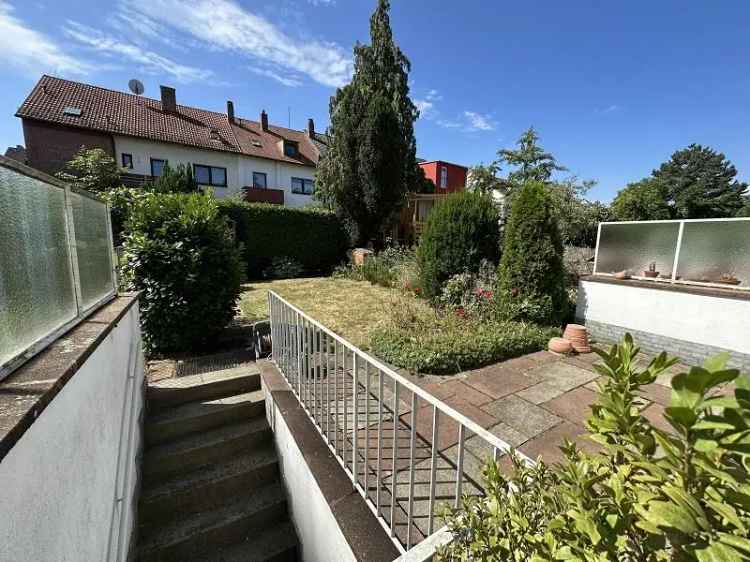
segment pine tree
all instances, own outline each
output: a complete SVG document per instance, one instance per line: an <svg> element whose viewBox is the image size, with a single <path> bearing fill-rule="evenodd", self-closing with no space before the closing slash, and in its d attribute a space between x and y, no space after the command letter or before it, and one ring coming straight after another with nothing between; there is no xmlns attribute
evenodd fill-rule
<svg viewBox="0 0 750 562"><path fill-rule="evenodd" d="M498 161L496 165L504 164L516 168L509 172L505 180L506 188L511 192L524 185L527 181L549 182L553 173L557 171L568 171L565 167L558 164L556 159L551 153L545 152L543 148L538 145L539 137L534 128L530 127L521 136L517 142L518 149L502 149L498 151Z"/></svg>
<svg viewBox="0 0 750 562"><path fill-rule="evenodd" d="M416 163L416 143L412 126L419 113L409 97L408 75L411 64L393 40L389 19L390 1L380 0L370 20L371 45L355 45L354 73L351 83L338 90L330 103L329 149L320 160L316 180L317 197L333 208L346 224L355 243L362 246L371 240L376 246L381 243L384 231L396 216L404 202L406 191L419 190L424 180Z"/></svg>
<svg viewBox="0 0 750 562"><path fill-rule="evenodd" d="M685 149L675 152L668 162L663 163L658 170L654 170L652 175L660 181L666 192L666 200L672 209L674 218L718 218L735 216L744 204L743 195L747 190L748 184L736 180L737 171L724 155L702 145L692 144Z"/></svg>

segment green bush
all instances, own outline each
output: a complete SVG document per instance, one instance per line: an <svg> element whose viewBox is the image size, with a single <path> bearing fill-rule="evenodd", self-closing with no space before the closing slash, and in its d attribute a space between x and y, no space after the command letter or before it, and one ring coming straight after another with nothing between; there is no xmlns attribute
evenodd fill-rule
<svg viewBox="0 0 750 562"><path fill-rule="evenodd" d="M563 448L565 461L550 468L539 462L533 469L517 465L512 474L504 474L496 463L490 461L485 469L486 497L465 497L457 510L448 509L447 524L455 539L438 553L438 560L530 561L575 560L582 561L705 562L750 560L750 377L725 368L726 356L718 356L673 377L671 401L661 421L655 425L641 414L643 400L640 392L675 362L662 353L643 369L637 361L638 350L629 336L608 352L597 351L604 361L596 367L604 379L587 425L592 439L604 448L600 453L584 453L568 442ZM721 386L735 380L734 394L721 392Z"/></svg>
<svg viewBox="0 0 750 562"><path fill-rule="evenodd" d="M498 273L498 297L509 309L520 311L520 318L540 323L560 325L568 313L568 303L565 284L565 274L563 262L563 248L555 217L551 210L550 198L545 185L539 182L527 182L515 198L504 236L503 254Z"/></svg>
<svg viewBox="0 0 750 562"><path fill-rule="evenodd" d="M394 245L376 254L372 254L367 257L362 265L349 264L338 268L333 275L359 281L367 281L372 284L387 287L395 287L407 289L415 288L416 279L413 272L416 268L415 257L413 249Z"/></svg>
<svg viewBox="0 0 750 562"><path fill-rule="evenodd" d="M140 305L144 344L148 352L180 351L209 346L217 335L234 317L239 296L242 272L241 249L236 243L227 219L220 214L215 198L206 194L164 194L148 193L131 208L125 236L123 273L131 289L141 291Z"/></svg>
<svg viewBox="0 0 750 562"><path fill-rule="evenodd" d="M274 258L280 255L300 263L307 274L327 274L336 266L345 260L349 242L348 237L340 222L335 215L325 210L314 208L291 208L259 203L248 203L235 200L220 200L219 206L222 213L233 221L238 240L244 244L248 279L258 279L266 269L270 267Z"/></svg>
<svg viewBox="0 0 750 562"><path fill-rule="evenodd" d="M417 260L420 271L421 283L426 297L433 298L440 294L443 283L456 274L465 272L476 273L483 259L497 264L499 256L499 218L498 211L488 196L473 192L460 192L451 195L435 205L429 215L417 252Z"/></svg>
<svg viewBox="0 0 750 562"><path fill-rule="evenodd" d="M393 309L387 325L377 327L370 333L370 346L374 354L388 362L414 372L437 374L451 374L544 349L550 337L561 335L559 330L521 322L481 320L438 311L421 312L422 308L403 307Z"/></svg>
<svg viewBox="0 0 750 562"><path fill-rule="evenodd" d="M193 193L198 191L199 187L193 176L192 166L189 164L179 164L173 169L167 162L162 170L162 174L144 187L147 190L162 193Z"/></svg>

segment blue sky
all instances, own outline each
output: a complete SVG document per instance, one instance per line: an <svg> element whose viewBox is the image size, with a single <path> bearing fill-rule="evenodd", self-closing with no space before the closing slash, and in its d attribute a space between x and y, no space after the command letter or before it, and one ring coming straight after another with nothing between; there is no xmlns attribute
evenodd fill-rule
<svg viewBox="0 0 750 562"><path fill-rule="evenodd" d="M416 127L419 156L471 165L492 160L498 148L510 145L531 124L540 132L543 146L580 177L600 182L588 196L609 201L619 188L646 175L675 150L696 141L724 152L736 165L742 178L750 179L750 1L533 1L523 2L395 0L391 16L395 37L412 63L412 97L424 111ZM126 91L128 78L138 77L145 83L147 96L158 97L159 83L176 86L178 102L224 112L226 99L233 99L238 115L254 119L264 107L273 123L286 126L290 107L292 128L303 128L311 116L320 131L327 124L329 96L350 76L353 43L368 40L368 20L375 0L112 0L102 1L0 0L0 64L5 80L0 92L0 148L23 142L20 120L12 116L42 72Z"/></svg>

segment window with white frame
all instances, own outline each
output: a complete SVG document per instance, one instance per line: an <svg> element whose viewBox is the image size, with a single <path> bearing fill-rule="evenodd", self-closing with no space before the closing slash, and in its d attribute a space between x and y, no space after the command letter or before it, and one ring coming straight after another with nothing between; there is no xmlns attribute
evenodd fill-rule
<svg viewBox="0 0 750 562"><path fill-rule="evenodd" d="M253 187L258 188L267 189L267 174L259 172L253 172Z"/></svg>
<svg viewBox="0 0 750 562"><path fill-rule="evenodd" d="M311 179L291 177L291 183L292 193L298 194L311 195L314 190L314 181Z"/></svg>
<svg viewBox="0 0 750 562"><path fill-rule="evenodd" d="M196 164L193 164L195 182L201 185L206 185L218 187L226 187L227 183L226 168Z"/></svg>
<svg viewBox="0 0 750 562"><path fill-rule="evenodd" d="M446 166L441 166L440 169L440 183L439 187L444 189L447 188L448 184L448 170Z"/></svg>

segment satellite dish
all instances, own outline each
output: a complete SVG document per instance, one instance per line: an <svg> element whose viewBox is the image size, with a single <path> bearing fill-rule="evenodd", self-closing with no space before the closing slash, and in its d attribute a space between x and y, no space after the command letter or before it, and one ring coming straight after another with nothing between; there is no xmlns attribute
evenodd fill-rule
<svg viewBox="0 0 750 562"><path fill-rule="evenodd" d="M131 79L128 83L129 88L131 92L137 95L143 94L145 89L143 83L137 79Z"/></svg>

